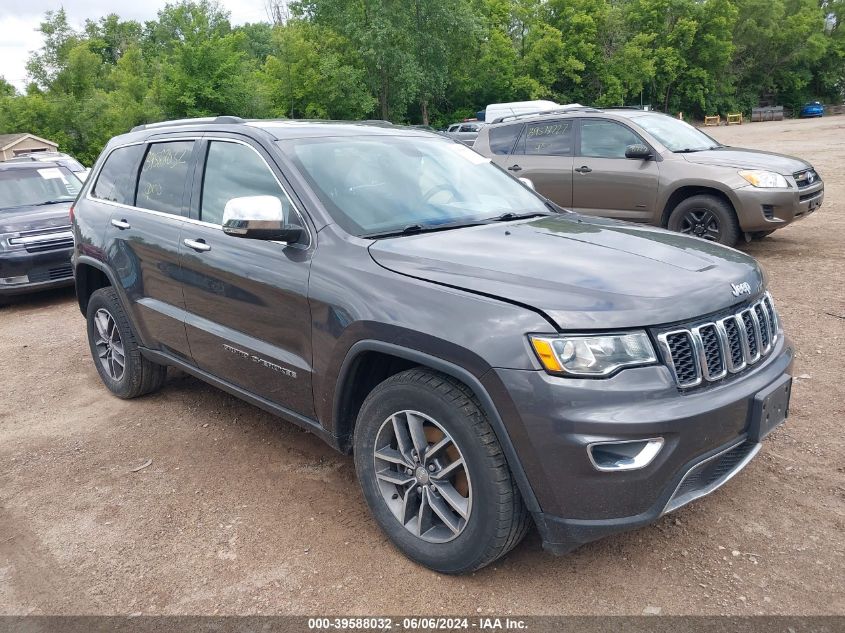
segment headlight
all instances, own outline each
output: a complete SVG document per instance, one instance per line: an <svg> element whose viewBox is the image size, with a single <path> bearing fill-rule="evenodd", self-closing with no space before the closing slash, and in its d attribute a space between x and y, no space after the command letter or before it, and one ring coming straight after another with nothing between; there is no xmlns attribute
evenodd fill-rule
<svg viewBox="0 0 845 633"><path fill-rule="evenodd" d="M588 377L598 377L607 376L621 368L655 363L657 359L652 344L644 331L636 331L611 335L593 335L553 336L531 335L530 339L533 347L545 369L552 373Z"/></svg>
<svg viewBox="0 0 845 633"><path fill-rule="evenodd" d="M759 170L742 170L737 173L754 187L763 188L789 188L789 184L783 175L774 172Z"/></svg>
<svg viewBox="0 0 845 633"><path fill-rule="evenodd" d="M16 238L20 235L17 233L0 233L0 252L8 251L21 250L25 247L21 245L12 244L8 241L12 238Z"/></svg>

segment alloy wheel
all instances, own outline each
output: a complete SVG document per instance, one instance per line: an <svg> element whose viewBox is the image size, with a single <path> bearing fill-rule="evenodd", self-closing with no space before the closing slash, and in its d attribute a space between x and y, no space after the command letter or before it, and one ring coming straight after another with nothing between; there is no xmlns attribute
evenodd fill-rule
<svg viewBox="0 0 845 633"><path fill-rule="evenodd" d="M427 542L444 543L452 540L461 534L466 526L472 509L472 493L469 473L462 452L455 441L437 421L422 413L406 409L393 414L383 422L377 434L374 452L375 471L378 487L385 502L397 520L411 533Z"/></svg>
<svg viewBox="0 0 845 633"><path fill-rule="evenodd" d="M124 375L125 367L125 351L115 319L107 310L99 308L94 316L94 323L97 334L95 345L99 360L109 377L116 381L120 381Z"/></svg>
<svg viewBox="0 0 845 633"><path fill-rule="evenodd" d="M719 219L713 212L708 209L691 209L684 214L681 220L680 232L712 241L720 241L722 235Z"/></svg>

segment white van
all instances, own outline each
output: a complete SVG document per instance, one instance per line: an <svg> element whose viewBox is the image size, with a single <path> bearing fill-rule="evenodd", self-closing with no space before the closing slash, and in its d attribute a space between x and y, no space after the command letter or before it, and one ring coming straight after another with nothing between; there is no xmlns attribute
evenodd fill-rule
<svg viewBox="0 0 845 633"><path fill-rule="evenodd" d="M484 123L491 124L501 117L543 112L553 110L563 110L571 108L577 108L584 107L579 104L575 103L563 105L547 100L534 100L528 101L492 104L488 105L484 114Z"/></svg>

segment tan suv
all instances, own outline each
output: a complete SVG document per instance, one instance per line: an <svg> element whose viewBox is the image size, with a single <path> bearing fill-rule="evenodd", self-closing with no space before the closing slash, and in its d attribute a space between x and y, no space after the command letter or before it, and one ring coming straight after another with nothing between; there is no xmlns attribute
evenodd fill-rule
<svg viewBox="0 0 845 633"><path fill-rule="evenodd" d="M664 114L630 109L603 110L585 108L504 118L482 129L473 148L517 176L531 180L537 191L559 205L581 213L647 223L729 245L735 244L739 238L762 237L814 212L822 204L824 193L823 181L810 164L800 159L773 153L723 146L695 127Z"/></svg>

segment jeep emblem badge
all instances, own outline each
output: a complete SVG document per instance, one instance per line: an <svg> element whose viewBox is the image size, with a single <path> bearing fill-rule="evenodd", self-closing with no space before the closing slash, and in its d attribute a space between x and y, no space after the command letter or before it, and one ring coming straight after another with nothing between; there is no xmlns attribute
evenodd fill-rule
<svg viewBox="0 0 845 633"><path fill-rule="evenodd" d="M751 294L751 288L749 282L743 282L738 284L731 284L732 291L733 297L738 297L744 294Z"/></svg>

